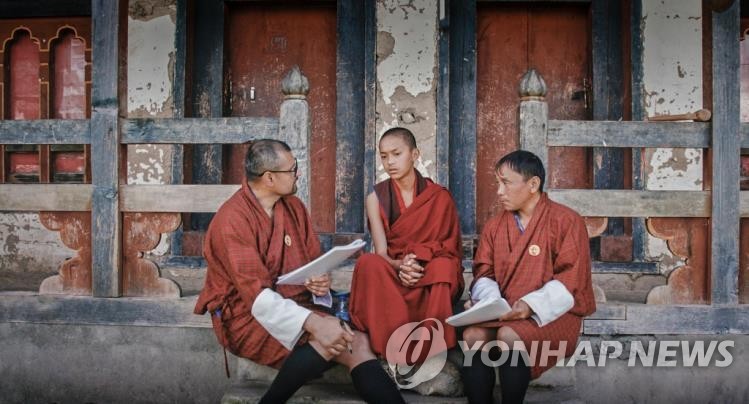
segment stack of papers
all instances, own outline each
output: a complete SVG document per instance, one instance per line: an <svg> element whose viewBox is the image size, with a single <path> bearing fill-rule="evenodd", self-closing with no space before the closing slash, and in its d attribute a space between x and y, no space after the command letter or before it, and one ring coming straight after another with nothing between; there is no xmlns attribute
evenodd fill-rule
<svg viewBox="0 0 749 404"><path fill-rule="evenodd" d="M358 239L347 245L343 246L336 246L316 259L297 269L287 274L280 276L277 283L279 285L303 285L308 278L319 276L332 270L340 265L353 254L365 246L364 240Z"/></svg>
<svg viewBox="0 0 749 404"><path fill-rule="evenodd" d="M512 310L506 299L498 297L481 300L465 311L447 318L446 321L449 325L456 327L480 323L488 321L496 321L502 315Z"/></svg>

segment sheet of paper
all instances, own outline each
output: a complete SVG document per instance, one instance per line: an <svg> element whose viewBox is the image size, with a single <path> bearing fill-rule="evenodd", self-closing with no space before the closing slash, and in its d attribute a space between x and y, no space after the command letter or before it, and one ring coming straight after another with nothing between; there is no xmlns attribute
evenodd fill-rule
<svg viewBox="0 0 749 404"><path fill-rule="evenodd" d="M277 284L282 285L303 285L306 280L311 277L318 276L330 271L340 265L348 258L357 251L364 247L366 243L362 240L358 239L347 245L343 246L336 246L316 259L293 271L278 278Z"/></svg>
<svg viewBox="0 0 749 404"><path fill-rule="evenodd" d="M454 315L446 319L447 323L456 327L461 326L465 326L478 323L497 320L502 315L512 310L511 307L504 298L492 298L481 300L464 312Z"/></svg>

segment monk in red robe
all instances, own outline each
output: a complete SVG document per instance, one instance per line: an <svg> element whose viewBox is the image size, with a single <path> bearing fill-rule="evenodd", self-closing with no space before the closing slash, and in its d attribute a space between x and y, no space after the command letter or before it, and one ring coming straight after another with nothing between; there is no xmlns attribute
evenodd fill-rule
<svg viewBox="0 0 749 404"><path fill-rule="evenodd" d="M388 340L396 329L404 324L434 318L442 322L453 313L452 304L463 288L461 257L461 236L457 211L450 193L444 188L425 178L413 167L419 156L413 134L405 128L393 128L384 133L379 143L381 161L390 178L376 185L374 191L367 197L366 210L375 253L365 254L357 260L352 280L350 310L352 322L358 329L368 333L373 351L380 355L386 355ZM453 328L445 324L445 344L441 351L456 345L456 336ZM387 357L388 361L402 363L404 358ZM430 351L424 346L421 353L425 355ZM420 356L419 360L425 360L426 356Z"/></svg>
<svg viewBox="0 0 749 404"><path fill-rule="evenodd" d="M530 152L519 150L506 155L495 166L499 189L497 194L505 210L485 224L474 260L474 279L471 289L472 300L466 303L467 307L479 300L502 296L511 306L513 310L501 316L497 321L468 327L463 334L466 346L466 362L472 365L463 367L463 379L469 403L492 403L495 376L494 368L483 362L477 353L482 349L491 349L491 341L501 349L521 351L524 359L519 359L515 352L503 355L506 360L497 359L500 379L503 404L522 402L530 380L556 364L558 358L571 356L574 352L584 317L593 313L596 307L592 287L588 237L584 220L573 210L550 200L543 190L545 171L540 159ZM553 357L542 358L544 350ZM526 363L529 351L531 359Z"/></svg>
<svg viewBox="0 0 749 404"><path fill-rule="evenodd" d="M330 279L328 275L308 280L305 285L277 285L277 278L305 264L320 255L320 246L304 204L294 195L299 174L296 161L286 143L273 140L258 140L249 146L245 160L246 180L242 186L217 212L206 233L204 254L208 267L205 284L195 307L196 315L209 312L220 344L234 354L264 365L280 368L279 373L262 399L262 403L281 403L286 401L308 380L318 377L331 366L331 360L349 367L355 388L367 402L403 402L398 390L379 364L369 347L369 342L365 334L353 331L327 312L332 302L329 291Z"/></svg>

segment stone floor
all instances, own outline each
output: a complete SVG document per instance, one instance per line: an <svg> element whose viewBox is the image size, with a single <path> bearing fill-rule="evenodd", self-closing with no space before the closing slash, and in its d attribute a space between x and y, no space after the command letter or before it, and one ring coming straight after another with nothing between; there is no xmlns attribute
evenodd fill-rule
<svg viewBox="0 0 749 404"><path fill-rule="evenodd" d="M359 404L364 403L356 394L351 384L310 384L299 390L287 403L292 404L323 403L336 404ZM578 398L574 387L553 387L531 386L525 398L525 403L566 403L571 404L584 403ZM221 404L256 404L267 388L268 383L244 383L244 384L230 388L222 398ZM411 392L403 392L405 402L423 404L449 404L466 403L466 399L462 397L448 397L426 396ZM499 390L495 390L495 400L499 403Z"/></svg>

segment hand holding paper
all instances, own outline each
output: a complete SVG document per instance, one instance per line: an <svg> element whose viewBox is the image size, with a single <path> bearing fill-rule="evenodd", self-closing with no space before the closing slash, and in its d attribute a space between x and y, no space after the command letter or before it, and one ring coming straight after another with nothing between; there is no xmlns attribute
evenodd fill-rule
<svg viewBox="0 0 749 404"><path fill-rule="evenodd" d="M345 246L336 246L316 259L297 269L287 274L280 276L277 283L279 285L304 285L306 280L329 272L340 264L357 251L364 247L366 243L363 240L359 239Z"/></svg>
<svg viewBox="0 0 749 404"><path fill-rule="evenodd" d="M447 324L457 327L470 325L488 321L498 320L502 315L511 311L512 309L504 298L491 297L493 298L483 299L473 305L464 312L454 315L446 319Z"/></svg>

